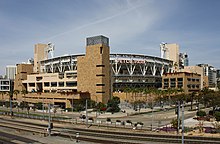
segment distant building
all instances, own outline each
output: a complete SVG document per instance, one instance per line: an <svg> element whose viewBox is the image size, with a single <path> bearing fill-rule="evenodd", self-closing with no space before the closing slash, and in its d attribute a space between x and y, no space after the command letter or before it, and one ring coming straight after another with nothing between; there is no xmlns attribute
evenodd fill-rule
<svg viewBox="0 0 220 144"><path fill-rule="evenodd" d="M220 88L220 70L219 69L215 72L217 72L217 86L219 90Z"/></svg>
<svg viewBox="0 0 220 144"><path fill-rule="evenodd" d="M13 81L10 79L0 79L0 91L6 92L10 92L8 91L13 90Z"/></svg>
<svg viewBox="0 0 220 144"><path fill-rule="evenodd" d="M184 72L175 72L173 73L167 73L163 75L162 80L162 89L166 89L170 88L175 89L183 89L184 91L184 93L195 92L200 91L201 87L201 76L200 74Z"/></svg>
<svg viewBox="0 0 220 144"><path fill-rule="evenodd" d="M189 61L187 53L179 53L179 66L181 69L185 67L185 66L189 66Z"/></svg>
<svg viewBox="0 0 220 144"><path fill-rule="evenodd" d="M201 89L206 88L204 87L209 87L208 76L206 76L204 75L204 71L202 67L198 66L185 66L184 69L181 69L181 72L185 72L192 73L200 74L201 76Z"/></svg>
<svg viewBox="0 0 220 144"><path fill-rule="evenodd" d="M26 90L27 86L23 84L22 83L23 80L27 80L27 75L29 75L33 73L33 64L17 64L17 73L15 77L14 84L14 89L16 90L23 91L21 90Z"/></svg>
<svg viewBox="0 0 220 144"><path fill-rule="evenodd" d="M216 68L215 68L212 66L208 64L199 64L196 66L202 67L204 72L204 76L207 76L208 77L208 81L209 87L216 87L217 83L217 73Z"/></svg>
<svg viewBox="0 0 220 144"><path fill-rule="evenodd" d="M216 77L219 78L220 78L220 69L217 69L216 72Z"/></svg>
<svg viewBox="0 0 220 144"><path fill-rule="evenodd" d="M16 66L12 65L8 65L7 67L6 65L6 78L9 79L14 80L15 78L15 76L17 72Z"/></svg>

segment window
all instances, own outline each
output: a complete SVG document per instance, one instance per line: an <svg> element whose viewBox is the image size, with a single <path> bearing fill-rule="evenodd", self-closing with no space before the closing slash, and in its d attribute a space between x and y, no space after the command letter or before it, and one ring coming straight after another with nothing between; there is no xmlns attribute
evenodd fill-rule
<svg viewBox="0 0 220 144"><path fill-rule="evenodd" d="M105 67L105 65L96 65L96 67Z"/></svg>
<svg viewBox="0 0 220 144"><path fill-rule="evenodd" d="M49 87L49 82L44 82L44 86L47 87Z"/></svg>
<svg viewBox="0 0 220 144"><path fill-rule="evenodd" d="M73 87L77 86L77 82L75 81L68 81L70 82L66 82L66 86L69 87Z"/></svg>
<svg viewBox="0 0 220 144"><path fill-rule="evenodd" d="M105 84L96 84L96 86L105 86Z"/></svg>
<svg viewBox="0 0 220 144"><path fill-rule="evenodd" d="M64 82L59 82L58 85L59 83L59 87L64 87Z"/></svg>
<svg viewBox="0 0 220 144"><path fill-rule="evenodd" d="M57 82L51 82L51 87L57 87Z"/></svg>
<svg viewBox="0 0 220 144"><path fill-rule="evenodd" d="M31 87L35 87L35 83L29 83L30 88Z"/></svg>
<svg viewBox="0 0 220 144"><path fill-rule="evenodd" d="M106 75L102 74L98 74L95 76L100 77L98 76L103 76L104 77Z"/></svg>
<svg viewBox="0 0 220 144"><path fill-rule="evenodd" d="M183 78L178 78L178 82L183 81Z"/></svg>
<svg viewBox="0 0 220 144"><path fill-rule="evenodd" d="M103 91L96 91L96 93L106 93Z"/></svg>
<svg viewBox="0 0 220 144"><path fill-rule="evenodd" d="M103 47L100 47L100 54L103 54Z"/></svg>
<svg viewBox="0 0 220 144"><path fill-rule="evenodd" d="M36 77L36 81L39 81L43 79L42 77Z"/></svg>

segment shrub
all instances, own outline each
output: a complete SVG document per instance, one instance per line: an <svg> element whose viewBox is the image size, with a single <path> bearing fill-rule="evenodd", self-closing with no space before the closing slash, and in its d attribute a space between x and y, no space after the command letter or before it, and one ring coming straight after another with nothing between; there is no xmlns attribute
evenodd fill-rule
<svg viewBox="0 0 220 144"><path fill-rule="evenodd" d="M111 122L111 119L109 118L106 119L107 122Z"/></svg>
<svg viewBox="0 0 220 144"><path fill-rule="evenodd" d="M213 114L213 110L211 110L208 112L210 113L208 114L213 116L214 112Z"/></svg>
<svg viewBox="0 0 220 144"><path fill-rule="evenodd" d="M69 112L73 111L72 110L72 108L65 108L65 112L67 110Z"/></svg>
<svg viewBox="0 0 220 144"><path fill-rule="evenodd" d="M104 107L99 110L101 111L106 111L106 109L108 108Z"/></svg>
<svg viewBox="0 0 220 144"><path fill-rule="evenodd" d="M202 117L206 116L206 112L201 110L202 111L197 111L196 115Z"/></svg>
<svg viewBox="0 0 220 144"><path fill-rule="evenodd" d="M178 120L176 119L172 119L171 124L173 128L177 129L178 128ZM181 125L181 118L179 121L180 122L179 125Z"/></svg>
<svg viewBox="0 0 220 144"><path fill-rule="evenodd" d="M116 122L121 122L121 120L116 120Z"/></svg>
<svg viewBox="0 0 220 144"><path fill-rule="evenodd" d="M136 123L143 126L144 124L142 122L138 122Z"/></svg>
<svg viewBox="0 0 220 144"><path fill-rule="evenodd" d="M126 120L126 123L131 123L132 124L131 120Z"/></svg>
<svg viewBox="0 0 220 144"><path fill-rule="evenodd" d="M215 112L214 116L216 120L216 121L220 121L220 112Z"/></svg>
<svg viewBox="0 0 220 144"><path fill-rule="evenodd" d="M91 117L87 120L92 120L93 122L93 118Z"/></svg>

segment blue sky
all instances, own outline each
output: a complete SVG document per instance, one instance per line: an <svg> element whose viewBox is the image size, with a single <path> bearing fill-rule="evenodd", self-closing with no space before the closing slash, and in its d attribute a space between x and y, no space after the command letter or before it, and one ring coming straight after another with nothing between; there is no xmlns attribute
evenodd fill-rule
<svg viewBox="0 0 220 144"><path fill-rule="evenodd" d="M88 37L102 34L110 38L111 53L136 53L156 56L160 56L159 44L162 42L173 43L178 43L180 46L180 51L188 53L190 60L190 65L194 65L200 63L207 63L220 68L220 15L220 0L127 0L0 0L0 74L5 74L5 66L24 62L33 57L34 44L39 43L46 43L51 42L55 44L55 56L67 54L72 54L85 53L85 38Z"/></svg>

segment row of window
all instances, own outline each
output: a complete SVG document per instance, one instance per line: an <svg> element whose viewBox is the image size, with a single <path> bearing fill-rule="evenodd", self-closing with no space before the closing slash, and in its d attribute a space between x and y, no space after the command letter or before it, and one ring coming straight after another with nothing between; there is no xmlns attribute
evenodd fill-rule
<svg viewBox="0 0 220 144"><path fill-rule="evenodd" d="M65 85L63 84L66 84L67 87L73 87L77 86L77 82L75 81L71 81L67 82L63 83L65 82L45 82L43 83L44 87L58 87L56 86L60 87L64 87ZM35 83L29 83L29 87L35 87Z"/></svg>
<svg viewBox="0 0 220 144"><path fill-rule="evenodd" d="M9 90L10 87L8 86L2 86L1 85L0 90Z"/></svg>
<svg viewBox="0 0 220 144"><path fill-rule="evenodd" d="M199 88L199 85L194 85L188 84L187 87L190 88Z"/></svg>
<svg viewBox="0 0 220 144"><path fill-rule="evenodd" d="M193 78L187 78L188 81L196 82L194 81L199 82L199 79Z"/></svg>
<svg viewBox="0 0 220 144"><path fill-rule="evenodd" d="M196 82L194 81L198 82L201 80L197 78L187 78L188 81ZM176 78L170 78L170 79L171 82L175 82L176 80ZM183 80L183 78L177 78L177 79L178 82L182 82ZM169 80L167 77L165 80L164 78L164 83L168 83L169 81Z"/></svg>

